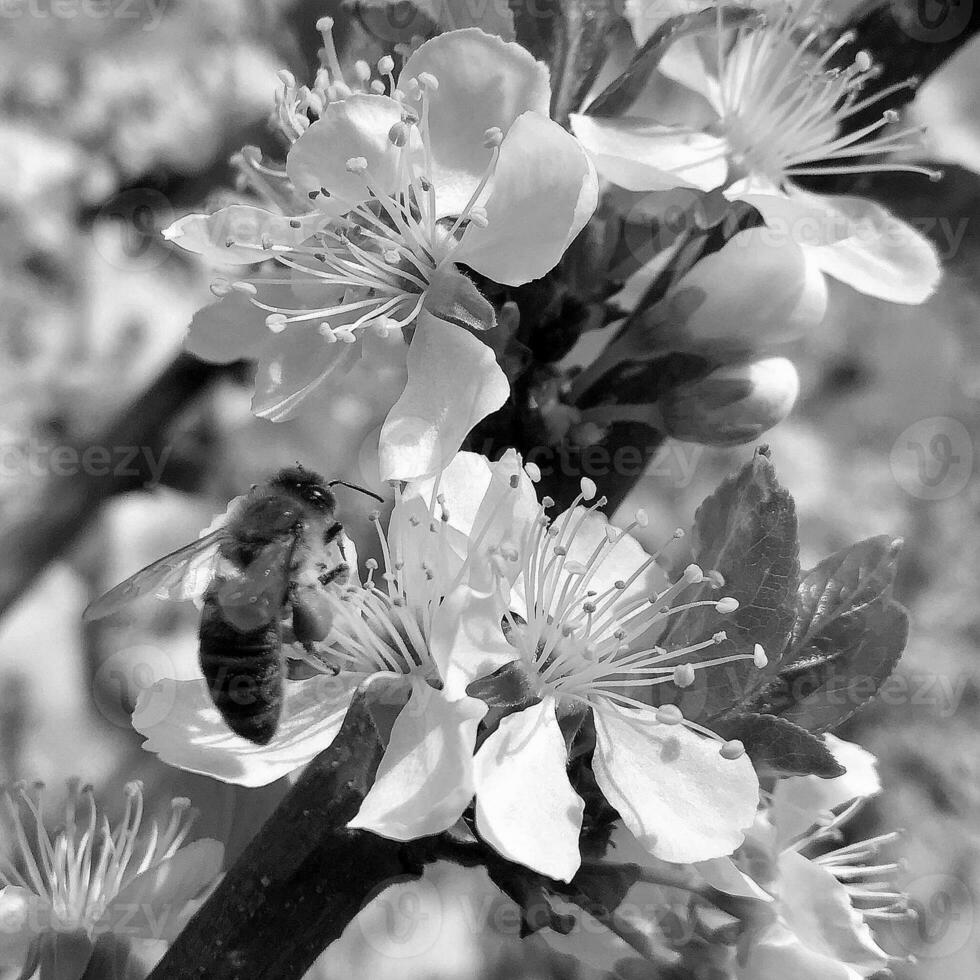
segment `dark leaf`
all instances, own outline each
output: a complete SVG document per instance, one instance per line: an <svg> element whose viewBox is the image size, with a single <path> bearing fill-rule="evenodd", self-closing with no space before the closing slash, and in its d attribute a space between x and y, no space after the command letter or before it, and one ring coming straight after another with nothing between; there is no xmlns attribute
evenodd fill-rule
<svg viewBox="0 0 980 980"><path fill-rule="evenodd" d="M831 778L845 774L845 770L837 761L821 739L783 718L764 714L741 714L721 719L712 726L716 733L727 739L737 739L741 741L759 774L780 776L809 775Z"/></svg>
<svg viewBox="0 0 980 980"><path fill-rule="evenodd" d="M798 657L786 664L753 700L751 710L778 715L812 732L821 733L837 727L871 699L896 667L907 640L908 618L904 608L886 594L845 614L834 617L814 640Z"/></svg>
<svg viewBox="0 0 980 980"><path fill-rule="evenodd" d="M759 692L752 710L777 714L811 731L826 731L840 724L871 698L896 666L907 639L907 617L904 610L891 596L900 541L880 535L846 548L825 559L805 575L798 590L796 617L779 674Z"/></svg>
<svg viewBox="0 0 980 980"><path fill-rule="evenodd" d="M796 620L791 633L786 659L791 661L804 654L809 646L820 646L820 639L838 618L845 616L874 601L890 589L894 581L897 558L902 542L884 535L865 540L835 553L822 561L805 575L798 589Z"/></svg>
<svg viewBox="0 0 980 980"><path fill-rule="evenodd" d="M738 475L725 481L701 506L696 514L693 541L694 560L706 571L718 570L726 583L714 592L706 582L696 595L693 589L682 595L680 602L729 596L738 600L739 608L732 614L717 613L711 604L688 610L673 617L661 644L672 650L704 642L723 630L728 638L689 657L692 664L729 656L751 656L756 644L761 645L771 660L768 666L760 671L749 658L696 671L697 684L681 693L679 704L688 718L709 720L745 707L754 694L779 671L777 662L794 622L794 604L799 572L797 526L794 500L777 481L766 447L762 447Z"/></svg>
<svg viewBox="0 0 980 980"><path fill-rule="evenodd" d="M672 17L663 23L647 40L637 52L623 73L596 97L587 108L586 114L603 117L623 115L640 95L669 48L679 39L715 30L717 23L717 13L714 6L695 13ZM759 13L750 9L733 6L723 10L722 17L725 27L733 27L761 19Z"/></svg>

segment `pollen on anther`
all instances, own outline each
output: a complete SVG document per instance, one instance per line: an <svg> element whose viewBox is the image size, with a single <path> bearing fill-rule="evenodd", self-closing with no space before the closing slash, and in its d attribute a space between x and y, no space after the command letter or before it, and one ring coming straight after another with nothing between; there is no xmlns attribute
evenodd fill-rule
<svg viewBox="0 0 980 980"><path fill-rule="evenodd" d="M712 640L716 645L725 642L727 639L727 635L726 631L718 631L712 636Z"/></svg>
<svg viewBox="0 0 980 980"><path fill-rule="evenodd" d="M675 666L673 674L673 683L680 688L685 688L691 686L695 680L695 671L693 665L689 664L683 664Z"/></svg>
<svg viewBox="0 0 980 980"><path fill-rule="evenodd" d="M269 315L266 319L266 327L273 333L281 333L286 329L287 321L285 315L279 313L275 313Z"/></svg>
<svg viewBox="0 0 980 980"><path fill-rule="evenodd" d="M733 612L739 608L739 601L733 597L724 597L715 604L715 611L722 614L728 614Z"/></svg>
<svg viewBox="0 0 980 980"><path fill-rule="evenodd" d="M639 527L644 528L648 526L649 522L649 518L645 510L640 508L635 511L634 518L635 522Z"/></svg>
<svg viewBox="0 0 980 980"><path fill-rule="evenodd" d="M394 69L394 60L389 54L381 57L377 63L377 69L380 75L388 75L392 73Z"/></svg>
<svg viewBox="0 0 980 980"><path fill-rule="evenodd" d="M365 157L351 157L346 162L346 170L351 173L356 174L364 174L367 170L368 165Z"/></svg>

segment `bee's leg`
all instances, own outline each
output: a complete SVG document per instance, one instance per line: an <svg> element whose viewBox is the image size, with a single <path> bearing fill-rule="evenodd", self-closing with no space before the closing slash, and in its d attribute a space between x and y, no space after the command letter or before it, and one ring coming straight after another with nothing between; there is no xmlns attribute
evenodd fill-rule
<svg viewBox="0 0 980 980"><path fill-rule="evenodd" d="M314 643L304 643L303 647L306 653L306 661L315 663L319 668L328 670L332 676L337 676L340 672L340 666L328 661L316 651Z"/></svg>

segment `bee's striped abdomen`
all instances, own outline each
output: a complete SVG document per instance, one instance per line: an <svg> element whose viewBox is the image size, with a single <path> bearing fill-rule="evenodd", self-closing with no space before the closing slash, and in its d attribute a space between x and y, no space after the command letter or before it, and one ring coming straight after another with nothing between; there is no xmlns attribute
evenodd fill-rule
<svg viewBox="0 0 980 980"><path fill-rule="evenodd" d="M283 699L282 627L278 618L253 631L240 632L223 619L217 601L208 597L202 613L199 653L201 667L213 701L232 731L252 742L264 745L271 741L277 729Z"/></svg>

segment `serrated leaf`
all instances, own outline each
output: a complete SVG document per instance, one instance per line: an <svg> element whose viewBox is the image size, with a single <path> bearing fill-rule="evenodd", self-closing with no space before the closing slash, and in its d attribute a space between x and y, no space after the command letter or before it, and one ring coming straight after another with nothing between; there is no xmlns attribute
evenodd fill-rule
<svg viewBox="0 0 980 980"><path fill-rule="evenodd" d="M871 698L895 668L907 640L907 614L891 595L901 541L878 535L830 555L804 576L798 591L795 621L779 673L759 692L752 709L778 715L815 732L827 731L842 723Z"/></svg>
<svg viewBox="0 0 980 980"><path fill-rule="evenodd" d="M688 610L673 617L661 644L672 650L706 641L722 630L728 638L689 657L692 664L732 656L750 656L759 643L771 658L768 666L760 671L749 658L697 671L697 684L683 695L679 702L687 718L709 720L745 707L754 694L778 672L778 660L794 622L795 600L799 573L797 523L794 500L779 484L765 447L734 477L727 480L703 503L696 514L693 541L694 560L705 570L718 570L726 580L723 588L714 593L706 583L697 596L685 592L682 601L730 596L738 600L739 608L732 614L717 613L711 604Z"/></svg>
<svg viewBox="0 0 980 980"><path fill-rule="evenodd" d="M716 30L718 13L713 6L704 10L689 14L679 15L668 19L652 34L637 52L623 73L592 101L586 110L587 115L606 117L622 115L640 95L671 45L680 39ZM728 28L747 24L751 21L761 20L760 14L750 9L732 6L722 10L723 25Z"/></svg>
<svg viewBox="0 0 980 980"><path fill-rule="evenodd" d="M887 594L871 603L863 605L849 613L835 617L799 658L782 667L777 677L769 682L753 701L752 710L778 715L814 733L822 733L836 728L870 700L896 667L907 641L908 619L905 609Z"/></svg>
<svg viewBox="0 0 980 980"><path fill-rule="evenodd" d="M742 742L758 773L773 776L815 775L823 778L831 778L842 775L846 772L821 739L784 718L771 715L750 713L731 716L720 720L713 725L715 732L727 739L737 739Z"/></svg>
<svg viewBox="0 0 980 980"><path fill-rule="evenodd" d="M894 580L901 541L883 535L867 539L835 553L822 561L804 576L798 591L796 620L791 633L787 655L788 659L795 659L794 654L804 652L808 646L819 643L819 638L836 618L850 614L890 590Z"/></svg>

